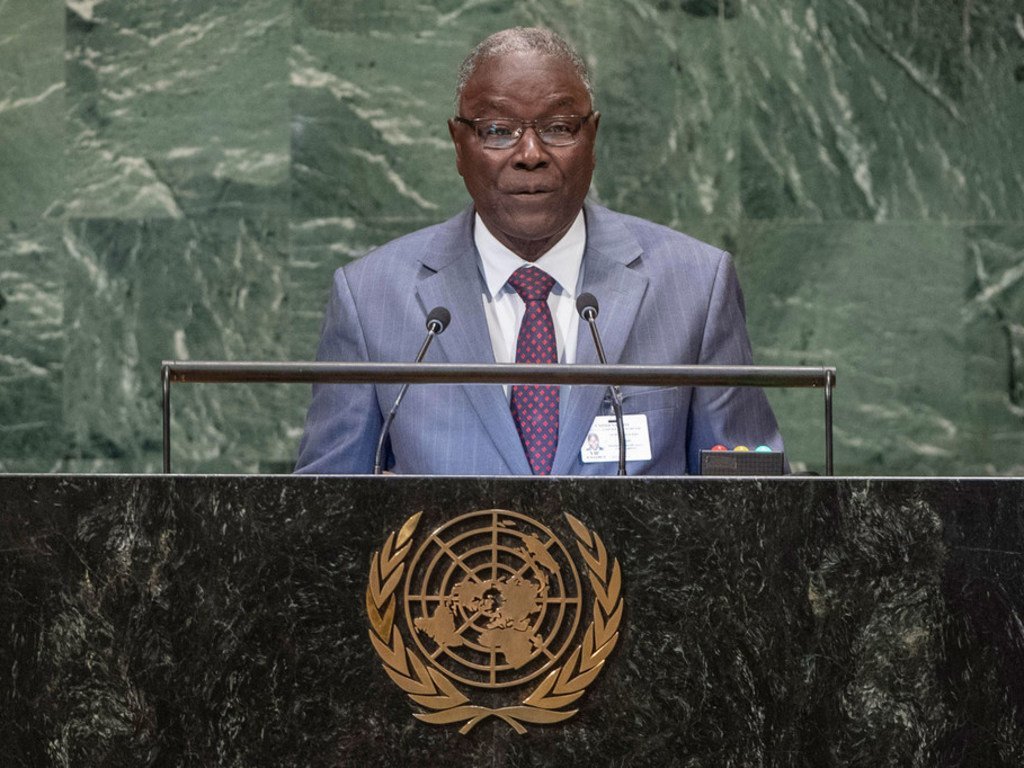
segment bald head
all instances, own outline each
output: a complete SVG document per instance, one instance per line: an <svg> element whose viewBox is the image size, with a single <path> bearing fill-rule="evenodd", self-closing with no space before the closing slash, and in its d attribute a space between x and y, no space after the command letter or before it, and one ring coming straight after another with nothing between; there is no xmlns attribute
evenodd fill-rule
<svg viewBox="0 0 1024 768"><path fill-rule="evenodd" d="M552 31L537 27L514 27L494 33L479 43L468 55L459 68L455 95L456 109L458 109L465 86L477 69L483 62L496 57L513 54L534 53L557 58L567 63L578 75L592 101L593 95L589 72L584 61L566 40Z"/></svg>

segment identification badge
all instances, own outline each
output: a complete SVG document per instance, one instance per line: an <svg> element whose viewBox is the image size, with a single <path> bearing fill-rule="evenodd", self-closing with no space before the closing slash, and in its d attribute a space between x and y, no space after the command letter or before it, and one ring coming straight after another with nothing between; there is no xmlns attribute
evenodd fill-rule
<svg viewBox="0 0 1024 768"><path fill-rule="evenodd" d="M581 449L581 459L583 463L617 462L619 455L616 421L614 416L598 416L594 421ZM646 461L652 459L647 417L646 414L627 414L623 419L626 442L626 461Z"/></svg>

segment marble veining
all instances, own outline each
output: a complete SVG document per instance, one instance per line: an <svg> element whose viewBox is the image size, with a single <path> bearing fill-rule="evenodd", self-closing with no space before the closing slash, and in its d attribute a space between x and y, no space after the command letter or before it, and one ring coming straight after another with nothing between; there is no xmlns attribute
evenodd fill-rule
<svg viewBox="0 0 1024 768"><path fill-rule="evenodd" d="M0 518L0 738L6 765L399 765L534 766L579 764L658 766L1017 766L1024 757L1024 633L1024 488L1019 480L645 480L0 476ZM626 610L618 646L571 721L519 735L493 719L461 737L455 728L416 723L409 700L387 677L367 635L364 602L371 554L415 510L423 513L424 531L459 513L495 507L523 512L566 534L561 515L568 510L594 530L622 565Z"/></svg>
<svg viewBox="0 0 1024 768"><path fill-rule="evenodd" d="M758 362L838 366L836 469L845 474L1019 475L1024 464L1019 293L1024 196L1024 19L1019 0L836 0L679 0L387 3L370 0L256 0L244 3L147 3L134 0L0 0L0 470L147 471L158 466L159 425L152 402L161 358L311 359L333 270L392 238L446 218L468 203L447 137L456 66L471 45L495 29L515 24L546 24L571 38L593 69L597 107L602 113L593 197L605 204L694 234L736 253ZM287 391L253 388L183 391L175 410L178 466L199 471L285 471L294 459L308 387ZM794 465L821 471L820 403L805 392L771 392Z"/></svg>

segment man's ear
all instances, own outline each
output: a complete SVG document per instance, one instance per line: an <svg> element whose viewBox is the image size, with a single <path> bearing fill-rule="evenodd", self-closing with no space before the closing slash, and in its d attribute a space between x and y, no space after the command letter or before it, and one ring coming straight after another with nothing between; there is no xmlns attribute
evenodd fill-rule
<svg viewBox="0 0 1024 768"><path fill-rule="evenodd" d="M458 125L454 119L448 119L447 123L449 134L455 148L456 156L456 165L459 175L462 176L463 174L461 167L462 153L462 147L456 133L458 129Z"/></svg>
<svg viewBox="0 0 1024 768"><path fill-rule="evenodd" d="M591 159L592 169L596 167L597 155L596 153L597 145L596 139L600 120L600 112L595 111L593 116L590 121L593 123L594 136L594 140L592 143L592 161Z"/></svg>

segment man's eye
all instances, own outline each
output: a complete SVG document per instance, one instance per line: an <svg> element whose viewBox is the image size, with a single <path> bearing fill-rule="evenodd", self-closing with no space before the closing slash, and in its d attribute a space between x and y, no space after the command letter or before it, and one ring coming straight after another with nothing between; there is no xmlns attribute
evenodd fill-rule
<svg viewBox="0 0 1024 768"><path fill-rule="evenodd" d="M570 122L558 121L556 122L547 124L543 127L542 132L547 135L572 135L574 126Z"/></svg>
<svg viewBox="0 0 1024 768"><path fill-rule="evenodd" d="M512 126L506 123L488 123L481 126L481 135L485 137L492 136L502 137L514 135L514 130Z"/></svg>

